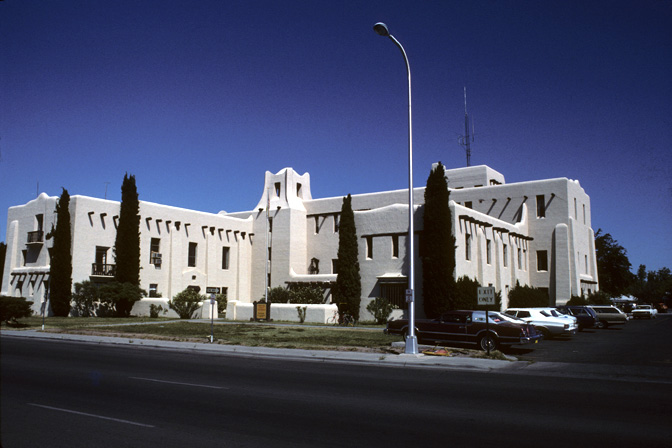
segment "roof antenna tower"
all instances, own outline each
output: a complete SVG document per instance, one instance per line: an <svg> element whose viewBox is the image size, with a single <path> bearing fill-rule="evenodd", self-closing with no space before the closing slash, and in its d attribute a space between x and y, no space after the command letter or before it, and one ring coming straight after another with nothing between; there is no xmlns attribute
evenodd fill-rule
<svg viewBox="0 0 672 448"><path fill-rule="evenodd" d="M471 147L470 145L474 140L473 118L472 121L472 131L470 136L469 123L469 118L467 110L467 104L466 85L464 88L465 121L465 135L459 137L459 144L465 148L466 155L467 167L471 166Z"/></svg>

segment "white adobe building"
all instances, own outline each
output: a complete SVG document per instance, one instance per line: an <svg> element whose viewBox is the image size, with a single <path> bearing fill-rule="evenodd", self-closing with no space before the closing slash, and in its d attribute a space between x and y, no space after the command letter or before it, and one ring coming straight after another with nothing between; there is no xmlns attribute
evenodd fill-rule
<svg viewBox="0 0 672 448"><path fill-rule="evenodd" d="M337 278L338 223L343 197L312 199L309 174L300 175L288 167L275 174L266 171L263 193L255 209L245 212L212 214L140 201L141 229L141 286L152 297L170 298L187 287L226 292L230 302L250 303L264 297L267 256L270 287L317 282L328 289L324 301L331 302L330 287ZM456 246L456 277L469 276L502 292L503 308L508 305L508 292L517 283L548 289L551 304L563 304L572 296L599 290L593 232L590 219L590 199L577 181L564 178L506 184L503 175L485 165L446 170ZM361 319L371 319L365 307L374 297L385 297L404 307L404 292L407 287L408 264L406 254L408 223L408 189L351 196L359 245L360 272L362 281ZM54 242L45 239L45 231L54 223L57 198L42 193L35 200L8 209L6 261L0 294L25 297L34 302L33 309L39 313L50 271L49 251ZM95 282L111 281L114 271L113 249L120 206L119 202L74 195L70 203L72 232L73 282L88 280ZM423 229L424 188L414 188L416 246ZM422 315L422 263L416 252L416 310Z"/></svg>

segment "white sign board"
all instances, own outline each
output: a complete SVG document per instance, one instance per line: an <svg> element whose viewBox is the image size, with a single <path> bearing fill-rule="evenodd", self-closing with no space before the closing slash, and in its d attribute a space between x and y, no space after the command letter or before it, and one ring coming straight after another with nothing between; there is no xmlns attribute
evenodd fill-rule
<svg viewBox="0 0 672 448"><path fill-rule="evenodd" d="M478 287L478 305L495 305L495 287Z"/></svg>

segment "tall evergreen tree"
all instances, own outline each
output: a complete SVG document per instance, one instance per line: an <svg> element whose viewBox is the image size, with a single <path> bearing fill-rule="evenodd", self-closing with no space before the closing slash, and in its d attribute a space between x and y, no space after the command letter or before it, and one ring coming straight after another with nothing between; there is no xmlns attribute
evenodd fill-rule
<svg viewBox="0 0 672 448"><path fill-rule="evenodd" d="M6 247L7 249L6 243L2 242L0 242L0 285L2 285L3 277L4 273L4 269L6 252Z"/></svg>
<svg viewBox="0 0 672 448"><path fill-rule="evenodd" d="M443 165L439 162L429 175L425 191L425 198L423 222L422 254L423 278L423 299L425 314L429 317L434 317L454 307L452 297L455 281L454 277L455 265L455 239L452 233L452 226L451 213L449 207L449 193Z"/></svg>
<svg viewBox="0 0 672 448"><path fill-rule="evenodd" d="M361 281L359 264L358 259L358 246L351 194L343 199L339 225L339 233L338 262L337 260L338 271L334 295L339 308L339 312L350 314L357 321L359 321L361 297Z"/></svg>
<svg viewBox="0 0 672 448"><path fill-rule="evenodd" d="M119 220L115 244L115 261L116 265L115 280L120 283L130 283L139 287L140 281L140 226L139 203L137 190L134 176L125 174L121 189L121 202Z"/></svg>
<svg viewBox="0 0 672 448"><path fill-rule="evenodd" d="M52 310L54 315L64 317L69 315L71 307L72 287L72 259L71 248L72 244L71 227L71 220L69 208L70 197L68 192L64 187L62 193L56 206L56 212L57 222L50 235L53 235L54 240L51 257L50 268L50 298Z"/></svg>

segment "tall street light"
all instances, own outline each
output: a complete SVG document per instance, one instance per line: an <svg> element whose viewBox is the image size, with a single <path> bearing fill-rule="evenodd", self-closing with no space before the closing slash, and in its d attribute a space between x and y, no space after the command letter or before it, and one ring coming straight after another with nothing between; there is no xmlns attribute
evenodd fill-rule
<svg viewBox="0 0 672 448"><path fill-rule="evenodd" d="M412 141L412 119L411 96L411 73L407 55L403 47L397 39L389 33L387 26L384 23L380 22L375 24L373 28L376 33L382 36L390 38L401 51L407 68L408 86L408 120L409 124L408 143L409 195L409 220L408 243L409 251L408 255L409 261L409 284L406 293L406 299L408 306L409 321L405 347L405 354L418 354L418 347L417 338L415 332L415 311L414 288L415 284L414 275L414 216L413 193Z"/></svg>

